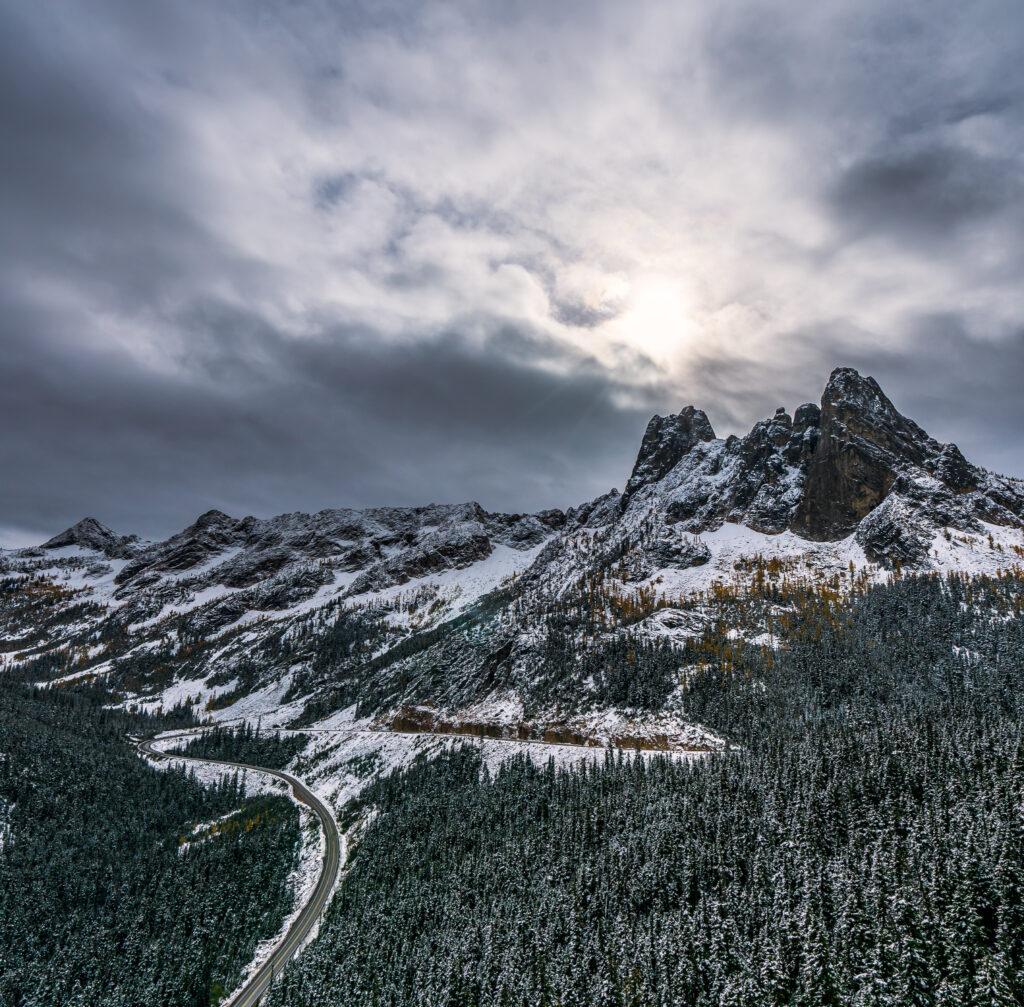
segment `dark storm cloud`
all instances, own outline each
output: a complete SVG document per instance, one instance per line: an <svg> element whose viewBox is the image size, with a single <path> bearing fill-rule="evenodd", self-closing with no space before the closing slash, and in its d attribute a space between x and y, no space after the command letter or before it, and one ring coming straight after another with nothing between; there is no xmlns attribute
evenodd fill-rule
<svg viewBox="0 0 1024 1007"><path fill-rule="evenodd" d="M0 9L0 110L4 139L0 147L0 207L5 268L31 273L39 269L70 283L95 281L110 283L142 304L155 296L168 271L176 272L184 255L210 256L212 240L168 188L180 167L175 161L173 131L119 88L117 79L106 77L101 66L83 66L45 33L45 26L22 24L17 10L4 7ZM153 234L165 235L165 241L153 242Z"/></svg>
<svg viewBox="0 0 1024 1007"><path fill-rule="evenodd" d="M880 154L855 163L838 180L832 194L833 204L848 229L863 234L885 233L913 240L933 240L954 237L958 229L1006 212L1019 213L1024 190L1024 177L1019 163L1007 158L982 157L968 150L936 146L906 154Z"/></svg>
<svg viewBox="0 0 1024 1007"><path fill-rule="evenodd" d="M8 19L0 38L0 86L5 142L0 149L5 272L0 414L7 435L0 445L0 525L48 532L87 512L124 529L166 534L211 505L239 512L479 498L491 507L530 508L578 502L617 483L647 411L616 405L616 380L545 339L496 322L487 344L474 348L456 334L388 345L369 332L325 327L312 335L289 340L261 316L205 297L201 278L212 271L258 282L260 267L224 247L201 223L201 206L188 201L190 168L173 125L120 91L118 80L47 45L41 27ZM96 320L83 308L99 303L131 329L161 324L180 345L168 353L174 368L160 368L90 335ZM321 208L336 206L361 178L341 175L323 178L314 191ZM148 311L182 285L196 290L169 318ZM36 282L57 282L58 288L34 297ZM384 282L401 287L401 275L392 271Z"/></svg>
<svg viewBox="0 0 1024 1007"><path fill-rule="evenodd" d="M830 1L810 8L795 1L521 3L180 2L155 6L124 0L0 0L0 536L49 534L89 513L121 530L169 534L212 505L235 513L478 498L488 508L565 507L625 481L648 415L693 403L707 410L720 434L743 431L776 407L816 398L831 367L849 362L875 375L901 409L984 465L1024 473L1020 384L1024 376L1024 25L1017 3Z"/></svg>
<svg viewBox="0 0 1024 1007"><path fill-rule="evenodd" d="M14 340L0 377L0 415L5 429L14 433L0 442L3 509L31 528L54 528L68 521L68 504L119 527L153 533L169 531L208 507L261 514L344 505L413 504L474 498L493 508L521 509L573 504L618 484L651 408L629 408L615 403L622 388L593 367L575 366L552 346L509 332L493 348L474 348L455 335L398 349L378 347L353 333L331 332L315 339L283 340L256 318L209 305L190 320L208 335L193 353L186 374L160 375L126 363L122 356ZM531 358L562 364L563 375L516 360L518 352L531 349ZM653 403L664 390L652 386L648 395Z"/></svg>

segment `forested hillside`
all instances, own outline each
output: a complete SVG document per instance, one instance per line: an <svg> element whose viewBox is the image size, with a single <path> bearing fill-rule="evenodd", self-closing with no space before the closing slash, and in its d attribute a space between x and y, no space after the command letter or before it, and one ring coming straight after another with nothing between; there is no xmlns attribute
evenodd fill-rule
<svg viewBox="0 0 1024 1007"><path fill-rule="evenodd" d="M287 879L296 857L299 835L298 812L282 797L246 798L235 778L211 789L180 771L159 771L146 764L125 741L125 731L160 728L163 724L103 708L104 694L65 690L37 691L0 675L0 950L0 1003L5 1007L154 1007L207 1007L236 985L258 942L276 933L293 902Z"/></svg>
<svg viewBox="0 0 1024 1007"><path fill-rule="evenodd" d="M603 766L564 772L516 761L490 777L469 749L386 778L367 789L354 813L376 812L317 942L290 970L268 1002L273 1007L372 1004L670 1007L811 1005L1013 1005L1024 999L1024 652L1023 585L1015 579L901 579L840 604L825 598L789 628L778 650L739 647L725 664L690 679L685 697L691 714L726 734L738 748L691 764L609 754Z"/></svg>

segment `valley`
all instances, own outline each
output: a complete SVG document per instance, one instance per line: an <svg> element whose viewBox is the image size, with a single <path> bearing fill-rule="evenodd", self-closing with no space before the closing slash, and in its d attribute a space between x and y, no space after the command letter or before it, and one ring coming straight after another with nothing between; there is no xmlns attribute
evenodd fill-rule
<svg viewBox="0 0 1024 1007"><path fill-rule="evenodd" d="M744 437L718 438L699 408L651 420L625 488L563 512L492 514L475 503L237 518L212 510L166 541L148 542L86 519L37 547L0 551L0 665L22 754L37 707L75 734L61 710L79 702L103 757L124 768L125 733L148 738L132 784L144 794L161 775L218 813L179 827L182 859L229 855L218 821L234 821L279 844L266 866L274 908L232 924L243 935L229 961L208 958L181 1004L262 1002L269 1007L395 1003L607 1005L815 1003L910 1003L918 987L941 991L928 1004L962 1004L995 984L1011 987L1024 964L1024 928L1008 922L1024 903L1019 783L1024 662L1024 482L981 470L900 414L873 380L841 367L830 376L820 404L779 411ZM265 814L244 811L255 800L298 811L245 766L285 779L320 821L264 833ZM25 832L23 792L9 773L1 805L4 851ZM42 966L23 945L24 975ZM324 859L314 884L311 849Z"/></svg>

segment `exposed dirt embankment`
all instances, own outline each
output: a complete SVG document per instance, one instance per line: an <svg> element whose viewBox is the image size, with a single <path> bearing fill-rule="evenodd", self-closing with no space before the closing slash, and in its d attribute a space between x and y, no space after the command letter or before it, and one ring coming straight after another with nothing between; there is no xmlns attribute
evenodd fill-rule
<svg viewBox="0 0 1024 1007"><path fill-rule="evenodd" d="M623 731L597 736L577 726L564 722L537 722L501 723L462 718L443 714L426 706L404 707L378 724L379 729L405 733L426 733L450 735L463 735L483 738L593 747L607 747L636 750L705 752L714 750L715 746L674 734L655 731Z"/></svg>

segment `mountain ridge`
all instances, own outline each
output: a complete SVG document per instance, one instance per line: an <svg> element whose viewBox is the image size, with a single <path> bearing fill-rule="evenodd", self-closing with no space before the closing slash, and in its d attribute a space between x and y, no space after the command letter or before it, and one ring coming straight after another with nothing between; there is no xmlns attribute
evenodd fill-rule
<svg viewBox="0 0 1024 1007"><path fill-rule="evenodd" d="M854 590L906 570L998 573L1019 566L1024 556L1024 483L987 472L901 414L873 379L837 367L820 400L760 421L744 436L717 437L705 413L693 406L649 422L626 486L573 508L525 514L490 513L476 503L295 512L264 519L208 511L182 531L160 542L145 542L86 519L37 548L0 552L0 575L13 585L0 624L7 661L35 681L101 680L128 704L191 704L218 718L261 715L285 723L333 722L343 710L387 729L417 724L481 734L535 732L542 737L637 739L641 746L714 746L686 718L684 695L688 665L753 640L771 647L774 620L816 594ZM736 621L724 637L722 605Z"/></svg>
<svg viewBox="0 0 1024 1007"><path fill-rule="evenodd" d="M624 489L563 511L553 508L531 513L488 512L474 501L413 507L330 508L311 514L292 512L269 518L234 518L216 509L204 513L190 526L162 541L146 545L136 535L120 536L88 517L41 545L45 550L74 544L135 561L117 577L122 584L146 567L161 564L166 570L186 569L230 546L261 549L283 543L316 559L335 554L334 546L367 537L367 527L378 526L371 535L376 560L403 535L447 522L480 525L497 536L496 541L536 544L546 532L612 519L611 500L623 514L643 490L660 484L676 471L673 489L682 486L684 491L664 500L667 520L699 533L729 520L772 535L788 529L811 541L836 541L851 533L895 491L922 520L940 521L962 530L976 530L978 520L1024 528L1024 482L993 474L967 461L955 443L941 444L895 408L876 381L847 366L832 370L819 405L804 402L791 417L781 405L770 418L756 422L748 435L718 438L704 410L690 404L677 413L651 418ZM886 561L885 538L873 530L867 541L882 563ZM489 547L481 541L452 560L482 558ZM696 449L698 462L677 472ZM708 480L726 468L728 480ZM937 480L938 486L924 486L922 476ZM151 563L138 562L138 556L155 555ZM936 498L929 507L922 506L930 493Z"/></svg>

